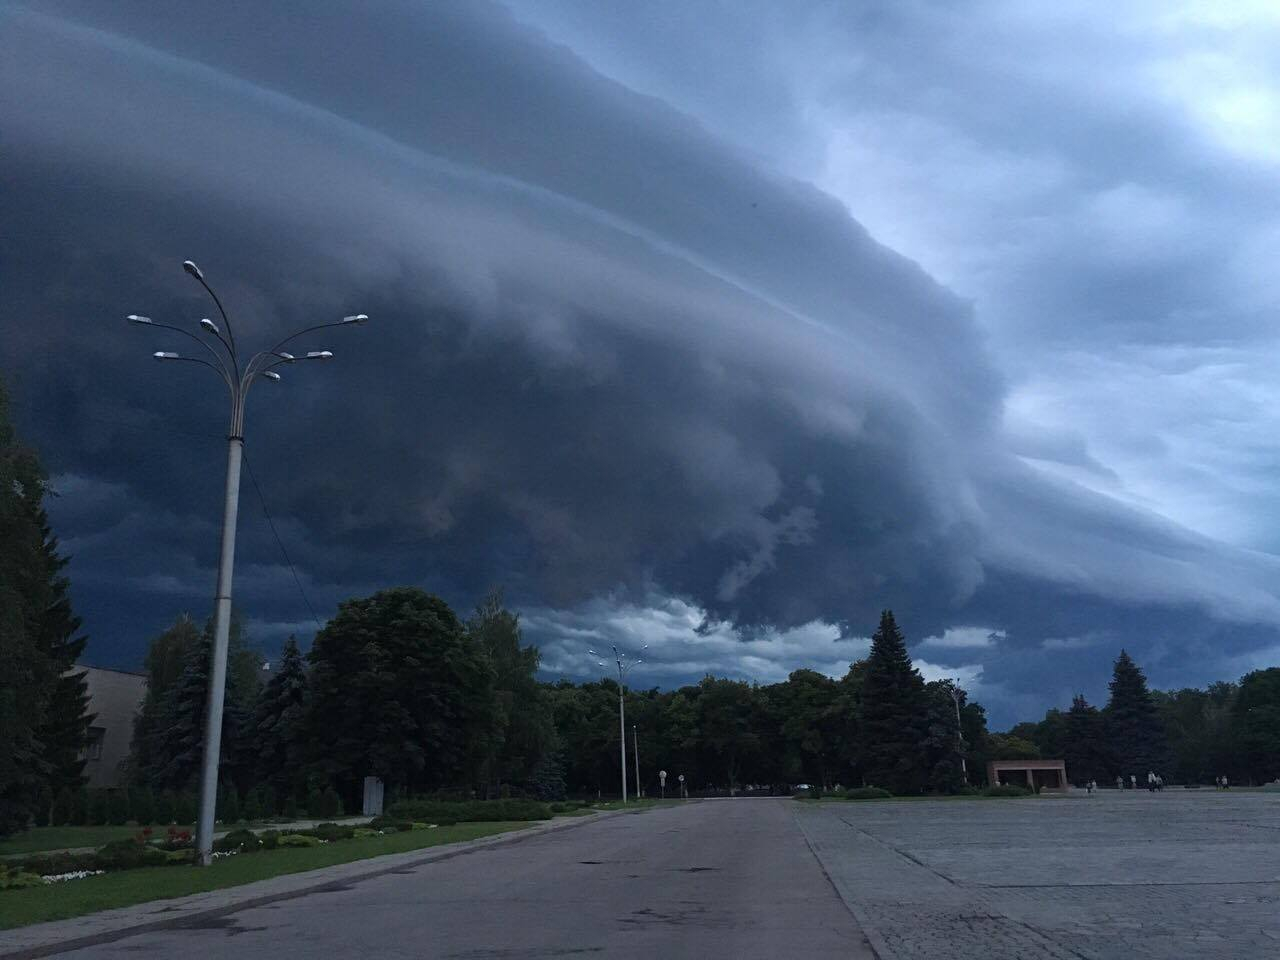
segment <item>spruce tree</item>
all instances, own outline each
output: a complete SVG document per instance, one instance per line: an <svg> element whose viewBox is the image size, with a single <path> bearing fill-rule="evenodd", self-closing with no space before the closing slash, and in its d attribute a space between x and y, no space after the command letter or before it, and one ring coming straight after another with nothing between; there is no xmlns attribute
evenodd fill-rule
<svg viewBox="0 0 1280 960"><path fill-rule="evenodd" d="M923 746L928 705L924 681L912 664L903 636L890 610L884 610L873 640L861 689L863 754L862 765L866 782L900 794L920 792L929 780Z"/></svg>
<svg viewBox="0 0 1280 960"><path fill-rule="evenodd" d="M305 664L295 638L290 636L283 649L278 668L268 682L259 701L253 729L256 752L257 782L274 786L282 795L293 795L305 786L304 767L306 704L308 679Z"/></svg>
<svg viewBox="0 0 1280 960"><path fill-rule="evenodd" d="M184 612L173 624L151 640L146 659L147 690L142 707L135 720L130 755L130 770L135 780L146 782L156 774L157 758L167 754L166 745L170 735L163 715L168 692L181 678L192 650L200 641L200 631L189 615Z"/></svg>
<svg viewBox="0 0 1280 960"><path fill-rule="evenodd" d="M1167 766L1168 758L1165 730L1143 673L1126 651L1122 650L1115 662L1113 677L1109 685L1111 693L1105 712L1106 741L1109 755L1114 759L1116 772L1126 777L1133 775L1144 783L1147 772L1159 773Z"/></svg>
<svg viewBox="0 0 1280 960"><path fill-rule="evenodd" d="M44 473L35 454L19 442L10 420L7 395L0 383L0 837L24 828L57 792L53 785L77 785L81 767L78 755L87 735L82 677L62 681L84 644L74 635L79 624L71 614L56 542L49 533L43 502L47 491Z"/></svg>
<svg viewBox="0 0 1280 960"><path fill-rule="evenodd" d="M83 772L86 761L84 754L91 718L87 711L89 699L85 672L72 670L86 646L86 638L78 633L81 621L72 611L69 595L69 582L62 572L68 561L59 555L57 541L50 530L45 510L41 507L37 519L41 532L42 583L38 641L58 674L52 685L46 714L36 733L42 745L46 789L51 797L65 788L78 791L88 781Z"/></svg>
<svg viewBox="0 0 1280 960"><path fill-rule="evenodd" d="M1075 695L1071 709L1066 713L1062 741L1062 754L1070 782L1082 784L1094 779L1107 782L1114 776L1113 765L1108 755L1103 715L1097 708L1089 704L1083 695Z"/></svg>

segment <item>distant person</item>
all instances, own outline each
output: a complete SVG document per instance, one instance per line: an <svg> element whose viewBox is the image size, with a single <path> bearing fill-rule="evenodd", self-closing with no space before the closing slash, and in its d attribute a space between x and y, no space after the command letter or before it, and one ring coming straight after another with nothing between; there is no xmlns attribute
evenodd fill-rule
<svg viewBox="0 0 1280 960"><path fill-rule="evenodd" d="M1123 790L1124 784L1123 778L1121 775L1117 775L1116 780L1116 789L1119 791Z"/></svg>
<svg viewBox="0 0 1280 960"><path fill-rule="evenodd" d="M1220 776L1215 776L1215 787L1220 790L1224 788L1224 778Z"/></svg>
<svg viewBox="0 0 1280 960"><path fill-rule="evenodd" d="M1229 784L1227 776L1223 774L1222 781L1222 788L1225 790L1229 789Z"/></svg>
<svg viewBox="0 0 1280 960"><path fill-rule="evenodd" d="M1094 782L1091 780L1086 782L1085 787L1088 795L1092 796L1094 788Z"/></svg>
<svg viewBox="0 0 1280 960"><path fill-rule="evenodd" d="M1132 774L1130 776L1130 789L1136 790L1137 780L1136 775Z"/></svg>
<svg viewBox="0 0 1280 960"><path fill-rule="evenodd" d="M1155 784L1156 779L1154 772L1148 771L1147 778L1148 788L1149 792L1155 792L1156 787Z"/></svg>

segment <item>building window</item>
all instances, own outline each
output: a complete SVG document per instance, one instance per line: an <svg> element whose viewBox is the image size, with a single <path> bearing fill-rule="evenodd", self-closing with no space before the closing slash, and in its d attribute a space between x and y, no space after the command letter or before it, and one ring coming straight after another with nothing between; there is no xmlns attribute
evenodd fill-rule
<svg viewBox="0 0 1280 960"><path fill-rule="evenodd" d="M101 760L102 754L102 750L105 737L105 728L99 727L90 727L87 744L86 755L88 760L93 761Z"/></svg>

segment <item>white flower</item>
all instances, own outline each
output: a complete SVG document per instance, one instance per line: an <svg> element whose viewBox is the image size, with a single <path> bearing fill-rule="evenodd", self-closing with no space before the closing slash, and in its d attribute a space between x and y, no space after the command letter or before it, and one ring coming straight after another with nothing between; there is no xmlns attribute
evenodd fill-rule
<svg viewBox="0 0 1280 960"><path fill-rule="evenodd" d="M48 875L43 875L41 879L47 884L62 882L70 880L81 879L91 876L103 874L106 871L100 870L80 870L60 874Z"/></svg>

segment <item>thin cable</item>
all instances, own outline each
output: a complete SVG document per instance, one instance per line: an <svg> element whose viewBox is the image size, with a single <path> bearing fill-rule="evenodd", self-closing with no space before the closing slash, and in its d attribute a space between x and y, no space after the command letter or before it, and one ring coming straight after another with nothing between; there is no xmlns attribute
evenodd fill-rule
<svg viewBox="0 0 1280 960"><path fill-rule="evenodd" d="M251 465L247 452L242 445L242 458L260 502L264 514L283 557L290 569L299 593L309 611L318 631L323 628L304 590L296 570L278 533Z"/></svg>

